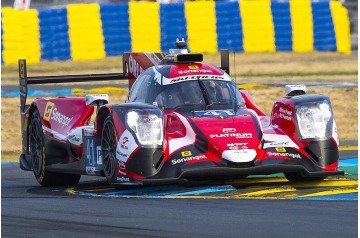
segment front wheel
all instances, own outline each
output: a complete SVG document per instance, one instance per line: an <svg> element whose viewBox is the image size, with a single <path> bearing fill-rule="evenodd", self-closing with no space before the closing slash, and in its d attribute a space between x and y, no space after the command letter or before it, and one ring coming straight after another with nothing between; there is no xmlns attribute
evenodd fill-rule
<svg viewBox="0 0 360 238"><path fill-rule="evenodd" d="M321 181L325 179L327 177L305 177L300 174L300 173L291 172L287 172L283 175L291 182L302 182L317 181Z"/></svg>
<svg viewBox="0 0 360 238"><path fill-rule="evenodd" d="M29 149L32 160L33 171L36 178L39 184L43 186L71 186L76 184L79 182L81 175L74 174L70 174L58 173L47 171L46 167L48 164L48 159L44 151L44 140L43 136L41 120L40 115L38 110L36 109L33 114L30 120L29 127Z"/></svg>
<svg viewBox="0 0 360 238"><path fill-rule="evenodd" d="M106 178L110 185L114 185L116 178L116 140L115 129L111 116L110 116L105 119L102 129L101 142L101 146L103 165L104 174Z"/></svg>

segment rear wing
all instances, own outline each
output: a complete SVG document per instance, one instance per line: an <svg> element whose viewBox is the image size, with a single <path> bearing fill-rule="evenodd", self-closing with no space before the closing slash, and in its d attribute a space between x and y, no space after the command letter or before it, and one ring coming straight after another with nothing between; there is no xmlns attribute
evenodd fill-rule
<svg viewBox="0 0 360 238"><path fill-rule="evenodd" d="M123 80L128 80L129 90L136 79L143 71L152 66L160 64L165 57L165 53L142 53L132 52L123 54L123 73L94 74L74 75L46 76L27 77L27 67L25 59L19 59L18 63L20 94L20 112L24 113L27 107L26 102L28 91L28 85L45 84L70 83L75 82L100 81ZM229 50L221 50L221 64L220 68L229 74Z"/></svg>
<svg viewBox="0 0 360 238"><path fill-rule="evenodd" d="M23 113L26 109L26 102L28 91L28 85L45 84L69 83L76 82L97 81L120 80L127 80L128 76L126 74L122 73L98 74L73 75L49 76L27 77L27 67L25 58L18 61L19 67L19 74L20 96L20 109Z"/></svg>

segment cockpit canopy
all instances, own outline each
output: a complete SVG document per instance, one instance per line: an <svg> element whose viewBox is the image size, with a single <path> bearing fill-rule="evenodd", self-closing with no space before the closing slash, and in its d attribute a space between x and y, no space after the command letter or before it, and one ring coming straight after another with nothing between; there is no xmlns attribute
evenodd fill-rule
<svg viewBox="0 0 360 238"><path fill-rule="evenodd" d="M180 109L185 110L224 109L235 109L244 106L244 101L235 84L226 73L220 71L216 68L206 67L207 71L202 69L201 65L197 66L197 71L193 71L189 70L187 75L175 77L170 77L170 71L175 71L170 67L177 67L169 65L163 65L161 66L155 66L148 69L142 73L135 82L130 92L129 98L128 102L140 102L154 105L165 110L176 110ZM210 73L215 72L214 75Z"/></svg>

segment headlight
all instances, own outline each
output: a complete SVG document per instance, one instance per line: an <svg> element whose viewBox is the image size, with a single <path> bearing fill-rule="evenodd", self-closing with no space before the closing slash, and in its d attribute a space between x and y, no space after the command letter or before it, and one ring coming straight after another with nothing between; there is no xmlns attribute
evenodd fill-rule
<svg viewBox="0 0 360 238"><path fill-rule="evenodd" d="M297 123L298 121L298 126L302 139L316 138L317 139L330 138L332 135L332 127L333 115L331 107L328 101L321 101L323 102L318 102L303 104L297 107L296 113Z"/></svg>
<svg viewBox="0 0 360 238"><path fill-rule="evenodd" d="M135 110L130 110L127 114L126 120L129 127L136 135L139 141L143 145L152 145L156 144L158 145L162 145L163 139L163 126L162 119L160 114L154 110L147 111Z"/></svg>

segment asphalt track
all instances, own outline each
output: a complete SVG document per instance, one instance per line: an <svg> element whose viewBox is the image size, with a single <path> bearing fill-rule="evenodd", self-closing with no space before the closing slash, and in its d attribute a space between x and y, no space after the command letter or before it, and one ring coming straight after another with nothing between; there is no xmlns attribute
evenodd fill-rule
<svg viewBox="0 0 360 238"><path fill-rule="evenodd" d="M127 188L116 190L107 186L103 178L83 176L78 186L65 188L56 187L43 188L38 185L32 173L21 171L18 163L2 162L2 237L9 237L290 237L327 237L357 237L358 212L357 179L357 151L352 151L353 146L341 151L340 168L346 172L345 177L334 177L319 183L288 183L279 175L259 178L254 177L243 180L228 181L221 184L197 184L160 186L153 188Z"/></svg>

